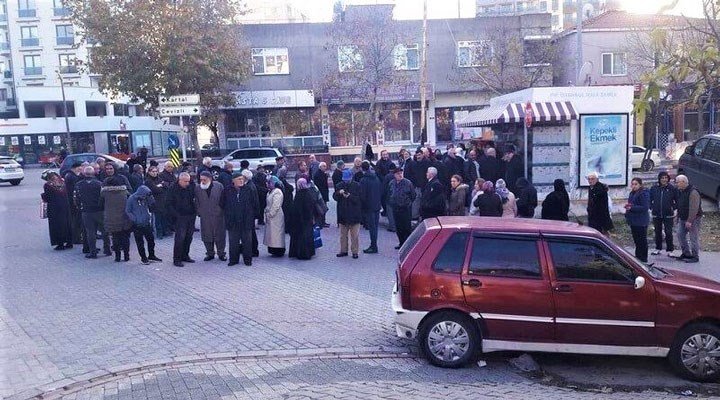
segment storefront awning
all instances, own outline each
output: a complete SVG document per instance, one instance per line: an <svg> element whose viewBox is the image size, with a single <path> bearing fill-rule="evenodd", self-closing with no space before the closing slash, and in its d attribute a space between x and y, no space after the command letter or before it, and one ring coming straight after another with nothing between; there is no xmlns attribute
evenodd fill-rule
<svg viewBox="0 0 720 400"><path fill-rule="evenodd" d="M495 106L471 112L466 118L459 122L458 126L463 127L479 127L505 123L520 123L524 121L525 115L525 103L512 103L505 106ZM573 120L579 117L571 102L566 101L564 102L547 102L531 103L533 111L533 122L553 122Z"/></svg>

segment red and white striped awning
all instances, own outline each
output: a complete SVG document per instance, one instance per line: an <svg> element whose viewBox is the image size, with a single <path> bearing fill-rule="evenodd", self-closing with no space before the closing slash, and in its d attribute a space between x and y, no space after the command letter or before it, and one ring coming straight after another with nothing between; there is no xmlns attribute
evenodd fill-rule
<svg viewBox="0 0 720 400"><path fill-rule="evenodd" d="M471 112L469 115L457 124L461 127L479 127L507 123L523 123L525 116L525 111L526 103L511 103L504 107L491 107ZM563 102L542 102L530 103L533 111L533 122L556 122L573 120L578 118L578 115L570 101Z"/></svg>

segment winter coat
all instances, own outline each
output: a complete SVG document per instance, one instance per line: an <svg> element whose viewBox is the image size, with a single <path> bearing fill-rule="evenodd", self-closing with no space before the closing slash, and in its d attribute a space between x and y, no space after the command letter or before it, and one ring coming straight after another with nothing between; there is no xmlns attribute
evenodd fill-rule
<svg viewBox="0 0 720 400"><path fill-rule="evenodd" d="M445 190L442 184L438 180L437 178L433 178L425 187L422 191L421 201L420 202L420 214L423 219L446 215L445 214L446 209L445 198Z"/></svg>
<svg viewBox="0 0 720 400"><path fill-rule="evenodd" d="M479 211L477 207L476 208L475 203L477 199L483 192L481 191L477 191L473 190L470 206L469 211L469 215L473 216L477 216L479 215Z"/></svg>
<svg viewBox="0 0 720 400"><path fill-rule="evenodd" d="M173 186L177 181L177 177L172 173L164 170L160 172L159 171L158 177L166 190Z"/></svg>
<svg viewBox="0 0 720 400"><path fill-rule="evenodd" d="M133 193L143 184L144 180L143 174L133 173L128 178L131 185L132 190L132 194Z"/></svg>
<svg viewBox="0 0 720 400"><path fill-rule="evenodd" d="M174 184L170 188L166 200L166 212L172 222L179 216L186 216L195 217L197 214L197 208L194 189L194 184L192 180L187 188L183 188L178 184Z"/></svg>
<svg viewBox="0 0 720 400"><path fill-rule="evenodd" d="M64 181L68 198L70 202L70 212L74 214L78 212L77 206L73 200L72 196L74 195L76 185L82 178L76 174L71 170L65 174Z"/></svg>
<svg viewBox="0 0 720 400"><path fill-rule="evenodd" d="M649 218L650 196L648 191L641 187L640 190L630 193L628 200L628 204L632 206L625 212L625 218L629 226L647 227L649 224Z"/></svg>
<svg viewBox="0 0 720 400"><path fill-rule="evenodd" d="M312 178L313 182L319 191L324 201L327 202L329 201L329 197L328 178L327 173L319 169L315 173Z"/></svg>
<svg viewBox="0 0 720 400"><path fill-rule="evenodd" d="M464 184L460 184L457 188L453 189L451 193L448 205L448 211L447 215L452 216L466 216L466 211L467 193L469 189L468 185Z"/></svg>
<svg viewBox="0 0 720 400"><path fill-rule="evenodd" d="M293 204L292 229L289 250L289 257L295 257L302 260L306 260L315 255L314 239L313 234L313 208L315 207L316 197L309 189L301 189L297 191Z"/></svg>
<svg viewBox="0 0 720 400"><path fill-rule="evenodd" d="M501 198L495 193L487 193L483 192L483 193L477 196L473 204L477 209L477 216L497 217L501 217L503 213L502 202Z"/></svg>
<svg viewBox="0 0 720 400"><path fill-rule="evenodd" d="M451 178L454 175L460 175L465 181L464 160L458 156L452 157L449 156L445 158L444 163L447 169L448 174Z"/></svg>
<svg viewBox="0 0 720 400"><path fill-rule="evenodd" d="M259 204L256 192L247 184L239 188L232 186L224 189L223 196L224 219L226 228L230 231L253 230L255 226L255 218Z"/></svg>
<svg viewBox="0 0 720 400"><path fill-rule="evenodd" d="M380 180L374 171L366 171L360 182L361 203L363 212L369 212L380 211L381 207L381 199L383 190L381 181Z"/></svg>
<svg viewBox="0 0 720 400"><path fill-rule="evenodd" d="M41 196L42 200L47 203L47 213L51 245L55 246L68 244L72 243L70 220L70 205L65 185L55 186L48 182L44 184L44 190Z"/></svg>
<svg viewBox="0 0 720 400"><path fill-rule="evenodd" d="M284 195L282 189L276 188L268 193L266 203L266 207L264 211L265 221L265 228L263 244L271 248L285 248L285 219L283 209Z"/></svg>
<svg viewBox="0 0 720 400"><path fill-rule="evenodd" d="M416 193L415 188L412 183L407 179L403 178L402 180L398 181L394 179L389 182L389 189L390 193L389 198L389 204L396 207L411 207L413 202L416 198Z"/></svg>
<svg viewBox="0 0 720 400"><path fill-rule="evenodd" d="M513 218L517 217L518 213L517 205L517 201L514 194L512 192L508 192L507 199L503 202L502 197L501 199L503 211L502 216L504 218Z"/></svg>
<svg viewBox="0 0 720 400"><path fill-rule="evenodd" d="M537 192L536 188L525 178L522 177L517 179L516 186L516 191L519 193L517 197L517 206L518 216L522 217L531 218L535 216L535 209L538 205Z"/></svg>
<svg viewBox="0 0 720 400"><path fill-rule="evenodd" d="M333 183L333 187L336 188L342 181L342 179L343 171L338 168L336 168L333 172L331 178L331 179Z"/></svg>
<svg viewBox="0 0 720 400"><path fill-rule="evenodd" d="M163 182L158 173L158 177L151 177L150 175L146 175L144 185L150 189L155 200L155 208L154 212L164 214L165 212L166 200L167 188L163 186Z"/></svg>
<svg viewBox="0 0 720 400"><path fill-rule="evenodd" d="M126 215L133 225L138 226L150 226L152 222L151 215L151 210L154 209L154 199L151 191L145 184L138 187L137 191L128 198L126 203L125 210Z"/></svg>
<svg viewBox="0 0 720 400"><path fill-rule="evenodd" d="M282 206L284 215L285 223L285 232L289 235L292 222L292 217L293 197L294 187L284 178L280 178L281 182L283 185L283 204Z"/></svg>
<svg viewBox="0 0 720 400"><path fill-rule="evenodd" d="M224 190L223 184L213 181L210 187L210 194L208 195L207 190L202 189L199 184L195 184L195 197L197 209L197 213L200 218L201 232L201 240L206 243L213 243L224 237L221 231L225 229L224 214L220 205Z"/></svg>
<svg viewBox="0 0 720 400"><path fill-rule="evenodd" d="M481 176L477 171L483 172L481 171L479 161L467 160L464 164L464 181L474 185L475 181Z"/></svg>
<svg viewBox="0 0 720 400"><path fill-rule="evenodd" d="M589 188L588 195L588 204L587 208L588 216L588 225L593 228L601 232L605 232L614 228L614 225L611 219L609 210L608 187L604 184L598 181L597 183Z"/></svg>
<svg viewBox="0 0 720 400"><path fill-rule="evenodd" d="M102 183L93 177L87 177L79 181L75 186L75 191L74 193L75 203L81 212L90 213L103 211L101 193Z"/></svg>
<svg viewBox="0 0 720 400"><path fill-rule="evenodd" d="M394 164L391 160L387 159L389 160L379 159L381 160L378 160L375 166L375 170L378 176L380 177L384 177L390 172L390 168L395 165Z"/></svg>
<svg viewBox="0 0 720 400"><path fill-rule="evenodd" d="M101 195L104 205L104 217L103 221L105 230L110 233L116 233L132 229L132 223L126 213L126 206L129 193L126 185L119 186L104 186L101 191Z"/></svg>
<svg viewBox="0 0 720 400"><path fill-rule="evenodd" d="M652 216L656 218L670 218L674 217L675 210L677 209L677 203L679 192L677 188L669 184L661 187L659 183L650 188L650 201L652 213Z"/></svg>
<svg viewBox="0 0 720 400"><path fill-rule="evenodd" d="M541 218L547 220L568 221L569 205L569 196L564 187L560 188L555 185L555 190L547 195L542 204Z"/></svg>
<svg viewBox="0 0 720 400"><path fill-rule="evenodd" d="M432 166L430 160L426 158L419 161L415 160L414 159L410 165L410 171L405 170L405 177L409 179L413 184L417 188L424 189L428 182L426 174L429 167Z"/></svg>
<svg viewBox="0 0 720 400"><path fill-rule="evenodd" d="M524 177L523 165L523 161L519 155L515 154L509 161L505 163L505 180L507 184L508 189L514 193L518 199L518 202L520 202L521 195L520 190L517 186L518 179Z"/></svg>
<svg viewBox="0 0 720 400"><path fill-rule="evenodd" d="M361 189L359 184L353 180L346 182L340 182L333 193L333 198L337 203L337 220L338 224L347 225L353 225L361 223L362 219ZM343 195L338 192L342 189L347 196Z"/></svg>
<svg viewBox="0 0 720 400"><path fill-rule="evenodd" d="M496 157L486 156L484 155L479 158L480 169L481 173L481 177L487 181L490 181L494 183L501 178L500 169L500 163Z"/></svg>

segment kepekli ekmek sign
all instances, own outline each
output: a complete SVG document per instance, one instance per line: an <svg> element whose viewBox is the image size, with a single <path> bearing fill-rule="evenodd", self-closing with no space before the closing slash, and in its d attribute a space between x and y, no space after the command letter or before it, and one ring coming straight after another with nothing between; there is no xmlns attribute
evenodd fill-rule
<svg viewBox="0 0 720 400"><path fill-rule="evenodd" d="M628 182L628 141L629 137L628 126L628 114L582 114L580 118L579 153L579 178L580 186L589 186L587 179L588 174L595 172L599 175L601 182L611 186L626 186Z"/></svg>

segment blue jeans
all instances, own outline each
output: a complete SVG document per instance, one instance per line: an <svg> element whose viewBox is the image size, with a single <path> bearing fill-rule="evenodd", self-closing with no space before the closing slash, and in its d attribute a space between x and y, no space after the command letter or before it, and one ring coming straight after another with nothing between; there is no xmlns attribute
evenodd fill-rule
<svg viewBox="0 0 720 400"><path fill-rule="evenodd" d="M377 248L378 229L380 212L378 211L365 211L365 221L367 225L369 232L371 241L370 248Z"/></svg>

